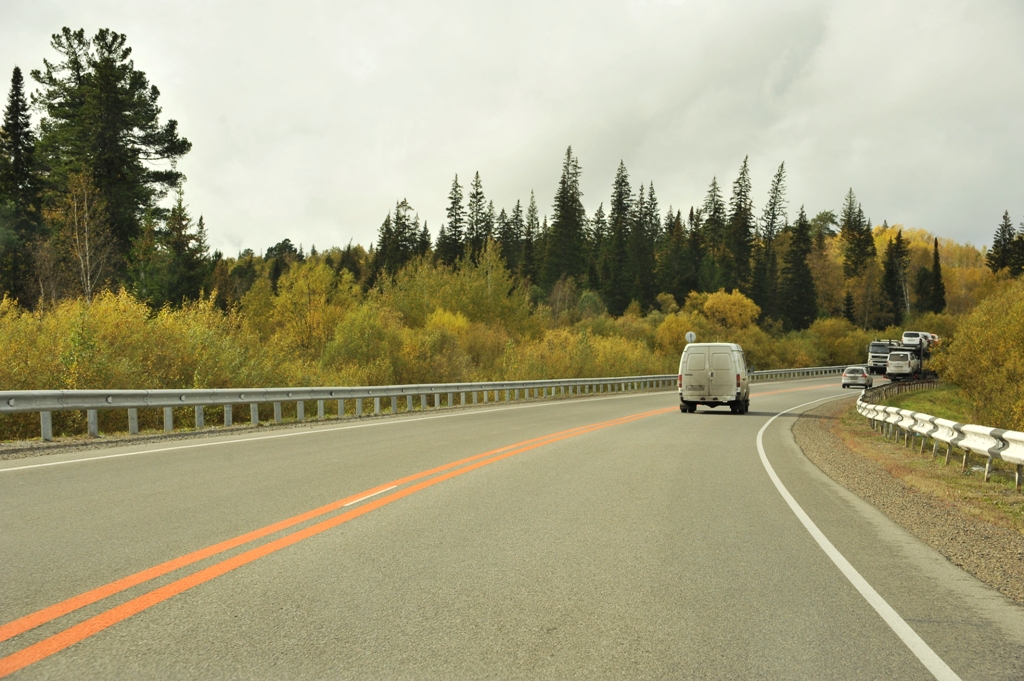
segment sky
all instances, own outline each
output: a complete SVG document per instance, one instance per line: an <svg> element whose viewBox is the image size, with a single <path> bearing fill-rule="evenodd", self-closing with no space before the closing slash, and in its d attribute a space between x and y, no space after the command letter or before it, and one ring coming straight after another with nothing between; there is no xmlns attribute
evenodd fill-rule
<svg viewBox="0 0 1024 681"><path fill-rule="evenodd" d="M662 211L700 205L713 176L728 192L744 158L749 157L757 212L763 207L774 170L785 161L790 217L804 204L809 214L839 207L851 187L871 220L924 228L942 237L988 245L1005 209L1017 225L1024 219L1024 4L1016 0L978 2L871 0L841 2L696 0L480 3L451 1L223 1L0 0L0 75L19 65L26 73L57 57L48 41L62 27L125 32L136 64L160 90L163 119L175 119L194 148L177 166L187 175L184 198L194 216L204 215L211 246L231 256L248 247L259 252L287 237L306 248L371 242L396 201L406 198L437 237L454 176L466 187L477 171L498 211L535 195L541 213L550 214L563 156L570 145L582 168L581 186L588 215L608 200L618 162L624 162L634 186L653 182Z"/></svg>

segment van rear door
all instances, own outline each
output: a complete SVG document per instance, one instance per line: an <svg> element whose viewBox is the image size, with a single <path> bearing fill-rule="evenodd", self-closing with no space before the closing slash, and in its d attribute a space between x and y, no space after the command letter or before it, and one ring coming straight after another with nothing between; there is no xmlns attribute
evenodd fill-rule
<svg viewBox="0 0 1024 681"><path fill-rule="evenodd" d="M711 356L711 385L710 394L721 399L732 400L736 392L736 371L734 367L731 350L727 348L713 348Z"/></svg>
<svg viewBox="0 0 1024 681"><path fill-rule="evenodd" d="M684 366L682 368L683 376L683 389L684 399L699 399L704 397L707 393L708 379L707 352L706 348L700 347L686 350Z"/></svg>

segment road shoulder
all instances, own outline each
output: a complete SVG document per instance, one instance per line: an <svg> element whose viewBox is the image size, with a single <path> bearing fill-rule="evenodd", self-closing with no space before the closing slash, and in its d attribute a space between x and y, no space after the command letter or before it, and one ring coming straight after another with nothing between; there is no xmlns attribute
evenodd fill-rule
<svg viewBox="0 0 1024 681"><path fill-rule="evenodd" d="M911 533L955 565L1020 605L1024 605L1024 535L1014 529L998 526L976 517L950 501L916 489L891 474L883 465L855 450L870 443L849 440L841 431L840 418L852 407L848 400L828 403L807 412L794 423L792 430L795 441L808 459L830 478L878 509L893 522Z"/></svg>

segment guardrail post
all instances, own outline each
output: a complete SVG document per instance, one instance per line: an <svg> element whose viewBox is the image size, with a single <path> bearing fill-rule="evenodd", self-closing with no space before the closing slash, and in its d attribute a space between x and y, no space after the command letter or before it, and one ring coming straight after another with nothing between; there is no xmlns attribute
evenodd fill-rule
<svg viewBox="0 0 1024 681"><path fill-rule="evenodd" d="M379 415L381 411L380 405L381 403L381 399L378 395L378 397L374 397L374 414Z"/></svg>
<svg viewBox="0 0 1024 681"><path fill-rule="evenodd" d="M317 400L317 407L318 419L325 419L325 400Z"/></svg>
<svg viewBox="0 0 1024 681"><path fill-rule="evenodd" d="M276 423L281 423L282 419L282 408L280 402L273 402L274 412L274 419Z"/></svg>
<svg viewBox="0 0 1024 681"><path fill-rule="evenodd" d="M163 411L163 417L164 422L163 426L164 432L173 432L173 408L169 407L165 407Z"/></svg>
<svg viewBox="0 0 1024 681"><path fill-rule="evenodd" d="M305 406L304 401L296 401L296 405L297 421L304 421L305 417Z"/></svg>
<svg viewBox="0 0 1024 681"><path fill-rule="evenodd" d="M447 394L447 407L451 408L455 405L453 400L454 394L450 392L448 393Z"/></svg>
<svg viewBox="0 0 1024 681"><path fill-rule="evenodd" d="M227 403L224 407L224 427L231 427L233 424L233 405Z"/></svg>
<svg viewBox="0 0 1024 681"><path fill-rule="evenodd" d="M195 408L195 428L198 430L204 428L205 424L204 415L204 409L202 405L197 405Z"/></svg>
<svg viewBox="0 0 1024 681"><path fill-rule="evenodd" d="M133 435L138 434L139 430L138 423L138 408L128 408L128 422L129 434Z"/></svg>
<svg viewBox="0 0 1024 681"><path fill-rule="evenodd" d="M511 390L507 389L504 392L505 399L506 403L510 401L510 391Z"/></svg>
<svg viewBox="0 0 1024 681"><path fill-rule="evenodd" d="M344 399L337 400L338 408L338 418L344 418L345 412Z"/></svg>
<svg viewBox="0 0 1024 681"><path fill-rule="evenodd" d="M476 391L472 391L472 404L476 405L478 402L478 395Z"/></svg>
<svg viewBox="0 0 1024 681"><path fill-rule="evenodd" d="M41 437L43 441L52 441L53 436L52 433L52 414L49 410L40 412L41 430Z"/></svg>
<svg viewBox="0 0 1024 681"><path fill-rule="evenodd" d="M355 411L357 417L361 417L363 413L363 398L357 398L356 401Z"/></svg>
<svg viewBox="0 0 1024 681"><path fill-rule="evenodd" d="M255 426L259 424L259 420L258 403L250 403L250 417L251 425Z"/></svg>
<svg viewBox="0 0 1024 681"><path fill-rule="evenodd" d="M459 393L460 397L460 406L465 406L466 404L466 394L465 392L461 392Z"/></svg>
<svg viewBox="0 0 1024 681"><path fill-rule="evenodd" d="M98 437L98 415L97 410L87 410L87 427L89 436L94 437Z"/></svg>

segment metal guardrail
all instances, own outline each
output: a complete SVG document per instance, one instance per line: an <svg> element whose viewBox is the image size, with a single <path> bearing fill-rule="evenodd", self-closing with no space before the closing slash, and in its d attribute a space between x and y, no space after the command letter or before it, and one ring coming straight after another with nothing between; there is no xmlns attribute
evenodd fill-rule
<svg viewBox="0 0 1024 681"><path fill-rule="evenodd" d="M447 408L472 404L677 387L677 374L575 379L350 387L227 389L1 391L0 396L0 414L39 412L42 441L50 441L53 437L52 413L62 411L85 411L87 415L87 433L96 438L99 434L98 411L128 409L128 434L138 434L138 409L143 408L163 408L163 432L174 432L174 408L189 407L195 409L196 430L205 428L204 407L220 406L224 408L224 427L234 425L234 404L249 404L249 423L257 426L260 422L258 408L260 404L274 404L274 422L282 422L282 403L295 401L297 420L305 420L305 402L317 402L317 419L325 418L325 402L337 400L339 418L346 414L346 400L354 403L353 416L364 416L365 400L372 400L372 414L382 414L382 400L390 401L390 413L414 411L417 396L420 410ZM844 370L845 365L749 372L751 382L838 375Z"/></svg>
<svg viewBox="0 0 1024 681"><path fill-rule="evenodd" d="M920 449L922 453L926 442L930 438L933 444L932 455L936 456L940 442L946 445L945 464L949 463L952 452L959 447L963 452L962 471L966 471L971 453L986 457L984 481L990 480L993 461L998 459L1016 465L1015 481L1018 492L1024 482L1024 432L1011 431L972 424L961 423L919 412L878 404L882 400L892 395L923 389L934 388L939 384L935 379L892 384L864 390L857 401L857 410L870 421L873 430L881 430L885 437L898 441L902 436L905 447L912 446L917 437L921 438Z"/></svg>

